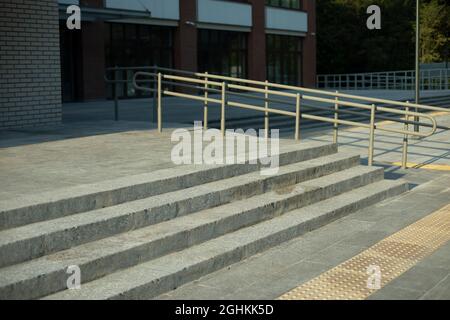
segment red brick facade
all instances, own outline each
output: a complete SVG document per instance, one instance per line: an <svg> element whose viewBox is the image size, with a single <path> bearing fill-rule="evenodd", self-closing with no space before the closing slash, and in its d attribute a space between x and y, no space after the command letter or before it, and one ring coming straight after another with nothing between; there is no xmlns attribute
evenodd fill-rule
<svg viewBox="0 0 450 320"><path fill-rule="evenodd" d="M103 42L105 29L105 22L83 22L81 34L82 51L82 61L80 91L83 100L89 100L104 99L106 95L106 87L103 79L105 67L105 47ZM195 24L197 20L197 0L184 0L180 3L180 21L174 35L174 67L178 69L197 71L197 28ZM264 81L266 77L266 41L265 18L265 1L261 0L240 1L252 4L252 22L253 26L248 37L248 78ZM303 41L303 49L302 73L303 86L314 87L316 79L316 49L315 0L303 0L303 10L308 12L308 32ZM80 0L82 6L97 7L103 7L103 0Z"/></svg>
<svg viewBox="0 0 450 320"><path fill-rule="evenodd" d="M197 13L196 0L185 0L180 2L180 23L175 33L174 56L174 64L176 69L181 69L191 71L197 71L197 28L191 23L195 23L197 19Z"/></svg>
<svg viewBox="0 0 450 320"><path fill-rule="evenodd" d="M315 87L316 83L316 0L303 0L303 10L308 11L308 32L304 40L303 45L303 86L308 87Z"/></svg>
<svg viewBox="0 0 450 320"><path fill-rule="evenodd" d="M266 45L265 22L265 1L255 0L248 0L252 5L252 11L253 27L248 39L248 56L249 74L249 78L254 80L265 81L266 79Z"/></svg>

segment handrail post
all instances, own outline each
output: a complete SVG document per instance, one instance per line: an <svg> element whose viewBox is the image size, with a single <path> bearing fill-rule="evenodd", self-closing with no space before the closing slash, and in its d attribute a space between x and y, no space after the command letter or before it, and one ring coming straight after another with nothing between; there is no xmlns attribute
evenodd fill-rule
<svg viewBox="0 0 450 320"><path fill-rule="evenodd" d="M208 89L209 87L207 81L208 83L208 72L205 72L205 76L204 78L205 82L205 86L204 99L205 97L204 104L204 130L207 130L208 128Z"/></svg>
<svg viewBox="0 0 450 320"><path fill-rule="evenodd" d="M160 73L159 72L157 77L158 79L158 88L157 92L158 98L158 130L161 134L162 130L162 89L162 74Z"/></svg>
<svg viewBox="0 0 450 320"><path fill-rule="evenodd" d="M157 66L155 64L153 67L153 72L155 73L153 87L154 91L153 92L153 102L152 121L153 123L157 123L157 113L158 115L157 106L158 102L157 100L158 82L157 76L156 74L157 70Z"/></svg>
<svg viewBox="0 0 450 320"><path fill-rule="evenodd" d="M370 129L369 146L368 164L369 166L373 166L374 151L375 128L375 116L376 108L375 104L372 104L371 109Z"/></svg>
<svg viewBox="0 0 450 320"><path fill-rule="evenodd" d="M301 94L299 93L297 93L296 98L296 113L295 132L295 140L299 141L300 139L300 127L301 109Z"/></svg>
<svg viewBox="0 0 450 320"><path fill-rule="evenodd" d="M222 137L225 137L225 119L226 113L227 97L227 86L228 88L227 82L223 82L222 85L221 105L221 131Z"/></svg>
<svg viewBox="0 0 450 320"><path fill-rule="evenodd" d="M408 143L409 137L407 133L404 136L403 142L403 146L402 165L402 169L407 169L408 151ZM406 112L405 117L405 127L404 125L405 131L408 131L409 130L409 126L407 122L409 121L409 117L407 113L409 112L409 106L406 106L405 109ZM409 101L405 102L409 104Z"/></svg>
<svg viewBox="0 0 450 320"><path fill-rule="evenodd" d="M268 87L268 80L266 80L265 83L265 110L266 108L265 117L265 138L268 139L269 137L269 113L267 110L269 109L269 105L268 98L269 100Z"/></svg>
<svg viewBox="0 0 450 320"><path fill-rule="evenodd" d="M339 116L338 111L339 113L339 99L337 95L335 98L335 105L334 107L335 111L334 120L335 118L334 128L333 139L333 143L337 144L338 142L338 135L339 123L338 125ZM340 91L336 91L336 94L340 93L338 92Z"/></svg>
<svg viewBox="0 0 450 320"><path fill-rule="evenodd" d="M118 108L119 110L118 101L118 87L117 70L115 70L114 75L114 83L113 87L114 91L114 117L115 121L118 121L119 119L119 114ZM117 66L116 67L117 69Z"/></svg>

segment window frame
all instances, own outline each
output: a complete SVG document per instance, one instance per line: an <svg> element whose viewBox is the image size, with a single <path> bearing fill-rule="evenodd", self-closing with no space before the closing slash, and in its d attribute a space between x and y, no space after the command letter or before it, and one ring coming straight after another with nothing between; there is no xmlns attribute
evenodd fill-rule
<svg viewBox="0 0 450 320"><path fill-rule="evenodd" d="M303 11L303 0L265 0L265 5L268 7L279 8L283 9L292 10ZM289 5L285 5L284 6L283 1L289 1ZM298 6L294 4L298 1Z"/></svg>
<svg viewBox="0 0 450 320"><path fill-rule="evenodd" d="M271 82L295 85L302 85L303 81L303 37L285 35L271 34L266 34L266 55L267 59L266 66L267 79Z"/></svg>

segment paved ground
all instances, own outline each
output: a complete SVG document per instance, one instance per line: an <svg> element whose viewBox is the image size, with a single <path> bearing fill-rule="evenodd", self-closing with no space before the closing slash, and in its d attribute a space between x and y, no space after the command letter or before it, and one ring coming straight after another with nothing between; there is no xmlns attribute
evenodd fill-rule
<svg viewBox="0 0 450 320"><path fill-rule="evenodd" d="M175 166L171 159L172 148L179 142L171 142L171 136L174 128L181 128L181 124L165 124L165 128L161 134L151 124L142 122L110 121L86 122L64 124L57 128L26 129L1 132L0 149L0 180L2 184L0 191L0 201L55 190L60 188L111 180L122 177L146 173ZM297 143L292 139L283 139L280 144L281 149Z"/></svg>
<svg viewBox="0 0 450 320"><path fill-rule="evenodd" d="M173 166L170 157L171 148L169 131L163 132L162 138L158 135L148 133L156 131L144 123L133 123L133 127L126 123L106 123L84 123L80 125L64 125L57 129L38 130L9 132L5 133L0 143L0 178L2 185L0 192L0 200L82 184L112 179L130 175L148 172Z"/></svg>
<svg viewBox="0 0 450 320"><path fill-rule="evenodd" d="M181 287L176 290L161 296L157 299L274 299L358 254L385 238L438 209L450 202L450 174L443 175L439 173L415 171L407 173L406 178L414 184L419 184L428 179L433 181L421 185L405 195L355 213L296 239L220 271L206 276L199 280ZM408 271L368 298L372 299L450 299L450 243L447 243Z"/></svg>
<svg viewBox="0 0 450 320"><path fill-rule="evenodd" d="M418 168L427 165L436 165L438 168L450 170L450 131L438 129L436 133L432 136L424 138L418 138L410 137L408 149L408 162ZM402 160L403 144L403 137L397 134L376 130L374 159L379 163L400 165ZM347 150L350 152L358 152L366 159L368 155L368 144L369 134L368 129L354 128L346 128L339 131L339 141L341 150ZM332 141L332 132L329 131L325 134L315 134L315 136L305 138L320 141ZM437 116L437 121L439 125L450 127L450 112L449 114ZM387 127L404 129L398 125L387 124L383 127ZM423 128L421 132L426 132L430 128ZM414 129L410 127L409 130Z"/></svg>

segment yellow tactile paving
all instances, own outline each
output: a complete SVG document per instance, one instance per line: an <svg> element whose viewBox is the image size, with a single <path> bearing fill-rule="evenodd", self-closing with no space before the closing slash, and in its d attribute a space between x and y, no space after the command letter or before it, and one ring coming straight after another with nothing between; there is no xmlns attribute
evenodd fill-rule
<svg viewBox="0 0 450 320"><path fill-rule="evenodd" d="M431 164L411 163L407 163L407 168L425 169L429 170L444 171L450 171L450 165L438 164ZM391 164L395 166L400 166L403 164L400 162L395 162Z"/></svg>
<svg viewBox="0 0 450 320"><path fill-rule="evenodd" d="M450 204L379 242L370 248L330 270L278 298L282 300L363 300L405 272L426 256L430 254L450 240ZM368 281L371 276L368 272L369 267L379 268L381 277L379 282L379 286L374 288Z"/></svg>

